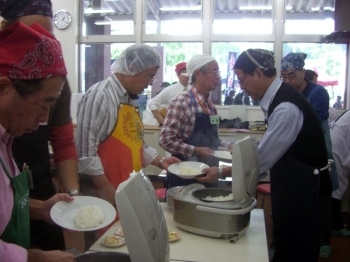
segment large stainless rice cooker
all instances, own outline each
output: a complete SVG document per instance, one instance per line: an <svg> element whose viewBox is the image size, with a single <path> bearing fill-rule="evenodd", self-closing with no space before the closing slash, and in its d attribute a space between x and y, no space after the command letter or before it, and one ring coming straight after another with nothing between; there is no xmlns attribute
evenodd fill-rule
<svg viewBox="0 0 350 262"><path fill-rule="evenodd" d="M177 226L187 231L202 235L220 238L229 238L234 242L238 240L244 233L247 229L250 223L250 211L256 207L256 199L254 198L259 177L259 170L257 150L257 144L254 137L248 137L235 143L232 152L232 188L227 189L213 188L206 188L201 184L192 184L186 187L182 190L174 195L174 209L173 218ZM226 201L208 201L205 197L225 197L229 195L232 192L234 200Z"/></svg>

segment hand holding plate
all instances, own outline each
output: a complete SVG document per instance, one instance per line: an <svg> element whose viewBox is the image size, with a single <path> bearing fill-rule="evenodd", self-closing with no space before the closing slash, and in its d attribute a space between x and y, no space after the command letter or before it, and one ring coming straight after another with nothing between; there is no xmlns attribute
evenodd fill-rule
<svg viewBox="0 0 350 262"><path fill-rule="evenodd" d="M202 170L205 174L202 176L194 178L199 181L201 183L212 183L218 180L219 176L219 168L217 167L208 167L210 168L205 168Z"/></svg>

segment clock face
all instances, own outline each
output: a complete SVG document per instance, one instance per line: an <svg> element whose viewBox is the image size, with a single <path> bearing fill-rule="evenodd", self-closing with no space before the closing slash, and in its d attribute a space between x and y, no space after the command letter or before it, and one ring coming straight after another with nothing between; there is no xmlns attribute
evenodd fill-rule
<svg viewBox="0 0 350 262"><path fill-rule="evenodd" d="M53 19L54 21L54 23L57 28L62 30L65 29L70 25L72 19L71 15L66 11L62 10L60 11L59 11L55 14Z"/></svg>

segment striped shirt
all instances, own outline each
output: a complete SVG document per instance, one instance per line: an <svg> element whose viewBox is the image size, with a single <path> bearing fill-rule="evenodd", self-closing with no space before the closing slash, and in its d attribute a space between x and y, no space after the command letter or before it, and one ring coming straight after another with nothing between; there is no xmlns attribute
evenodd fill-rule
<svg viewBox="0 0 350 262"><path fill-rule="evenodd" d="M192 103L191 100L190 92L182 93L172 100L168 107L167 114L162 128L160 133L159 142L160 146L164 148L167 151L173 154L180 154L187 157L193 156L194 146L184 142L192 133L194 126L197 112L207 114L209 110L210 115L218 115L216 108L209 98L199 93L195 87L192 87L191 90L194 94L196 103ZM229 143L227 142L221 141L223 147L228 147Z"/></svg>
<svg viewBox="0 0 350 262"><path fill-rule="evenodd" d="M117 78L114 73L110 77L92 86L83 96L78 106L76 137L76 142L79 159L79 173L90 175L101 175L105 173L100 158L97 153L99 145L105 140L106 140L115 128L117 118L118 110L120 103L126 103L137 107L136 100L131 99L129 95ZM145 166L149 164L155 159L158 154L154 149L150 147L149 148L145 142L143 144L144 153L143 162Z"/></svg>

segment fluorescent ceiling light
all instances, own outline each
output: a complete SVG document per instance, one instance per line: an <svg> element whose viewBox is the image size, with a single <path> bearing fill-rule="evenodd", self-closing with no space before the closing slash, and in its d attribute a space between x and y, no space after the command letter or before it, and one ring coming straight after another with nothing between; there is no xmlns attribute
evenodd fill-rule
<svg viewBox="0 0 350 262"><path fill-rule="evenodd" d="M89 14L102 13L113 13L115 12L111 9L99 10L94 10L91 8L92 9L88 8L84 11L85 14Z"/></svg>
<svg viewBox="0 0 350 262"><path fill-rule="evenodd" d="M158 8L162 11L197 11L202 9L202 6L200 5L196 6L184 7L164 7Z"/></svg>
<svg viewBox="0 0 350 262"><path fill-rule="evenodd" d="M311 7L311 11L315 11L313 12L317 11L320 11L320 7Z"/></svg>

